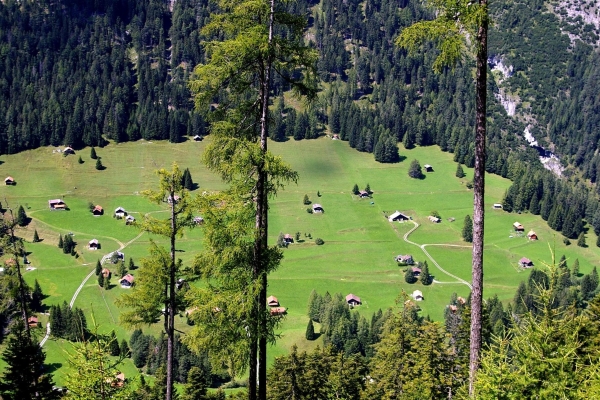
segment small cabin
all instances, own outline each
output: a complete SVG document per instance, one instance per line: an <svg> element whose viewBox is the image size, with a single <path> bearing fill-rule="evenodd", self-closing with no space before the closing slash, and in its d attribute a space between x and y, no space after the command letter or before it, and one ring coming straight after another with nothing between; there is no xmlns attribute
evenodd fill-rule
<svg viewBox="0 0 600 400"><path fill-rule="evenodd" d="M5 178L5 185L14 185L15 183L15 181L13 177L9 176Z"/></svg>
<svg viewBox="0 0 600 400"><path fill-rule="evenodd" d="M34 328L37 327L38 323L38 318L35 316L30 316L27 321L30 328Z"/></svg>
<svg viewBox="0 0 600 400"><path fill-rule="evenodd" d="M285 234L284 237L284 242L287 244L294 243L294 240L292 236L290 235L292 234Z"/></svg>
<svg viewBox="0 0 600 400"><path fill-rule="evenodd" d="M270 315L272 316L276 316L285 315L286 313L286 308L284 307L274 307L270 309Z"/></svg>
<svg viewBox="0 0 600 400"><path fill-rule="evenodd" d="M277 298L274 296L270 296L267 298L267 302L268 306L273 307L277 307L279 306L279 302Z"/></svg>
<svg viewBox="0 0 600 400"><path fill-rule="evenodd" d="M424 167L425 172L434 172L433 167L431 165L427 164L425 164Z"/></svg>
<svg viewBox="0 0 600 400"><path fill-rule="evenodd" d="M128 215L127 214L126 210L122 207L117 207L114 212L115 217L119 219L123 218Z"/></svg>
<svg viewBox="0 0 600 400"><path fill-rule="evenodd" d="M534 240L538 240L538 237L536 233L532 230L530 230L527 235L528 239L533 241Z"/></svg>
<svg viewBox="0 0 600 400"><path fill-rule="evenodd" d="M428 216L428 218L431 222L436 223L440 223L441 221L441 219L437 217L433 216Z"/></svg>
<svg viewBox="0 0 600 400"><path fill-rule="evenodd" d="M49 208L52 210L64 210L66 209L66 205L63 201L62 199L54 199L48 201Z"/></svg>
<svg viewBox="0 0 600 400"><path fill-rule="evenodd" d="M134 223L135 222L135 218L133 216L129 215L127 217L126 215L125 221L126 225L129 225Z"/></svg>
<svg viewBox="0 0 600 400"><path fill-rule="evenodd" d="M359 190L359 197L362 198L367 198L369 197L369 193L366 191L361 190L360 192Z"/></svg>
<svg viewBox="0 0 600 400"><path fill-rule="evenodd" d="M134 276L130 274L126 274L126 275L122 277L119 281L120 284L122 288L130 288L132 285L133 287L134 280Z"/></svg>
<svg viewBox="0 0 600 400"><path fill-rule="evenodd" d="M98 205L97 205L93 208L92 213L94 216L98 216L103 215L103 210L102 206Z"/></svg>
<svg viewBox="0 0 600 400"><path fill-rule="evenodd" d="M503 209L503 208L502 204L498 203L494 203L493 205L493 209Z"/></svg>
<svg viewBox="0 0 600 400"><path fill-rule="evenodd" d="M388 217L388 219L390 222L397 221L406 221L410 219L411 218L398 211L396 211Z"/></svg>
<svg viewBox="0 0 600 400"><path fill-rule="evenodd" d="M333 134L332 136L332 140L340 140L339 134Z"/></svg>
<svg viewBox="0 0 600 400"><path fill-rule="evenodd" d="M415 276L420 276L422 271L421 270L421 269L417 267L413 267L411 268L414 275Z"/></svg>
<svg viewBox="0 0 600 400"><path fill-rule="evenodd" d="M100 245L99 246L99 242L97 239L93 239L89 241L88 246L89 250L95 250L99 249Z"/></svg>
<svg viewBox="0 0 600 400"><path fill-rule="evenodd" d="M323 207L319 204L314 203L312 207L314 213L323 213L324 211Z"/></svg>
<svg viewBox="0 0 600 400"><path fill-rule="evenodd" d="M348 305L353 306L362 305L360 297L357 296L353 294L348 294L346 297L346 301Z"/></svg>
<svg viewBox="0 0 600 400"><path fill-rule="evenodd" d="M519 265L523 268L529 268L534 266L533 262L527 258L525 257L524 257L519 260Z"/></svg>
<svg viewBox="0 0 600 400"><path fill-rule="evenodd" d="M518 222L514 222L516 223L513 223L514 230L518 232L522 232L524 231L524 227Z"/></svg>
<svg viewBox="0 0 600 400"><path fill-rule="evenodd" d="M198 142L203 140L203 136L197 135L196 134L193 138L194 141Z"/></svg>
<svg viewBox="0 0 600 400"><path fill-rule="evenodd" d="M101 272L103 277L106 278L110 278L111 276L111 271L109 269L105 268L103 268Z"/></svg>
<svg viewBox="0 0 600 400"><path fill-rule="evenodd" d="M415 301L420 301L424 300L424 298L422 292L419 290L415 290L411 295Z"/></svg>
<svg viewBox="0 0 600 400"><path fill-rule="evenodd" d="M63 151L63 153L66 157L66 155L75 154L75 153L74 149L70 147L66 147Z"/></svg>
<svg viewBox="0 0 600 400"><path fill-rule="evenodd" d="M395 261L403 264L410 265L414 264L414 261L412 255L408 255L399 255L395 257Z"/></svg>

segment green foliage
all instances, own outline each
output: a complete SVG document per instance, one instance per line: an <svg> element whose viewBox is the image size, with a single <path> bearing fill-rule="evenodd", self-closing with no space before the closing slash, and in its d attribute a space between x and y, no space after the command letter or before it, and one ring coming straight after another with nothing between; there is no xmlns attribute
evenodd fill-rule
<svg viewBox="0 0 600 400"><path fill-rule="evenodd" d="M37 230L34 230L33 240L32 241L33 243L37 243L41 241L40 240Z"/></svg>
<svg viewBox="0 0 600 400"><path fill-rule="evenodd" d="M305 335L305 338L310 341L311 341L317 338L316 337L314 329L314 325L312 319L309 319Z"/></svg>
<svg viewBox="0 0 600 400"><path fill-rule="evenodd" d="M420 269L421 267L421 272L419 278L420 282L424 285L429 285L431 284L433 279L429 272L427 261L425 261L421 264Z"/></svg>
<svg viewBox="0 0 600 400"><path fill-rule="evenodd" d="M36 341L32 340L25 328L23 322L19 320L12 326L11 334L8 338L2 357L7 366L0 381L0 394L3 399L11 400L32 399L40 398L47 399L59 399L58 393L53 391L52 375L43 372L46 368L44 364L46 356Z"/></svg>
<svg viewBox="0 0 600 400"><path fill-rule="evenodd" d="M468 242L472 242L473 240L473 223L470 215L466 215L464 219L464 222L462 232L462 237L464 241Z"/></svg>
<svg viewBox="0 0 600 400"><path fill-rule="evenodd" d="M112 330L109 339L109 351L111 356L119 356L120 354L120 348L118 340L114 331L115 330Z"/></svg>
<svg viewBox="0 0 600 400"><path fill-rule="evenodd" d="M308 205L312 203L311 202L307 194L305 194L303 199L303 203L304 205Z"/></svg>
<svg viewBox="0 0 600 400"><path fill-rule="evenodd" d="M352 192L354 195L358 195L359 193L359 189L357 184L355 184L352 190Z"/></svg>
<svg viewBox="0 0 600 400"><path fill-rule="evenodd" d="M369 194L373 193L372 192L369 184L368 182L367 185L365 187L364 191L368 193Z"/></svg>
<svg viewBox="0 0 600 400"><path fill-rule="evenodd" d="M128 268L131 272L131 270L135 270L137 268L134 263L133 258L130 257L129 260Z"/></svg>
<svg viewBox="0 0 600 400"><path fill-rule="evenodd" d="M100 261L98 258L95 269L95 273L98 277L100 275L102 270L102 266Z"/></svg>
<svg viewBox="0 0 600 400"><path fill-rule="evenodd" d="M406 269L404 278L407 283L412 284L417 282L417 278L414 273L411 267L410 266Z"/></svg>
<svg viewBox="0 0 600 400"><path fill-rule="evenodd" d="M310 319L316 322L320 322L321 307L323 300L322 296L320 295L313 289L309 297L308 304L308 315Z"/></svg>
<svg viewBox="0 0 600 400"><path fill-rule="evenodd" d="M119 355L124 358L126 358L130 357L130 352L129 347L126 340L124 339L123 339L120 344L119 349Z"/></svg>
<svg viewBox="0 0 600 400"><path fill-rule="evenodd" d="M52 305L50 308L50 315L49 320L51 327L51 334L57 338L63 338L72 341L84 340L88 334L87 322L83 311L77 307L71 308L65 301L60 305Z"/></svg>
<svg viewBox="0 0 600 400"><path fill-rule="evenodd" d="M310 214L313 214L313 211L312 207L308 207L307 209L306 207L306 212Z"/></svg>
<svg viewBox="0 0 600 400"><path fill-rule="evenodd" d="M467 175L464 172L462 167L460 163L459 164L458 162L456 171L455 176L459 178L463 178Z"/></svg>
<svg viewBox="0 0 600 400"><path fill-rule="evenodd" d="M182 400L202 400L206 399L207 390L208 386L208 378L205 374L203 370L195 366L190 369L188 373L186 385L184 386L183 393L180 398Z"/></svg>
<svg viewBox="0 0 600 400"><path fill-rule="evenodd" d="M98 279L97 280L98 284L100 287L104 287L104 277L102 273L98 275Z"/></svg>
<svg viewBox="0 0 600 400"><path fill-rule="evenodd" d="M278 236L276 244L278 248L283 248L287 247L287 243L284 239L284 235L283 232L280 232Z"/></svg>
<svg viewBox="0 0 600 400"><path fill-rule="evenodd" d="M315 244L318 245L323 245L325 243L323 239L319 238L316 238L315 240Z"/></svg>
<svg viewBox="0 0 600 400"><path fill-rule="evenodd" d="M16 221L19 226L23 227L27 225L29 221L29 218L28 218L24 209L22 205L19 205L17 213L17 217Z"/></svg>
<svg viewBox="0 0 600 400"><path fill-rule="evenodd" d="M83 164L84 162L84 160L80 157L82 156L79 156L78 161L79 164Z"/></svg>
<svg viewBox="0 0 600 400"><path fill-rule="evenodd" d="M408 176L414 179L419 179L423 176L421 166L418 160L414 159L411 163L408 172Z"/></svg>
<svg viewBox="0 0 600 400"><path fill-rule="evenodd" d="M102 160L99 156L96 160L96 169L99 171L101 171L105 169L104 165L102 165Z"/></svg>
<svg viewBox="0 0 600 400"><path fill-rule="evenodd" d="M33 311L37 311L39 312L43 311L43 307L42 302L44 298L45 297L43 293L40 285L37 279L36 278L34 282L34 286L33 290L31 294L31 307Z"/></svg>
<svg viewBox="0 0 600 400"><path fill-rule="evenodd" d="M117 274L119 278L120 278L126 275L127 273L127 269L125 266L124 260L121 260L118 264L117 270Z"/></svg>
<svg viewBox="0 0 600 400"><path fill-rule="evenodd" d="M434 210L432 211L431 211L429 215L434 217L442 219L441 218L441 216L438 211Z"/></svg>
<svg viewBox="0 0 600 400"><path fill-rule="evenodd" d="M579 235L577 243L577 246L582 247L587 247L586 242L585 236L584 232L581 232Z"/></svg>
<svg viewBox="0 0 600 400"><path fill-rule="evenodd" d="M93 159L98 159L98 156L97 155L94 147L91 147L90 152L90 158Z"/></svg>

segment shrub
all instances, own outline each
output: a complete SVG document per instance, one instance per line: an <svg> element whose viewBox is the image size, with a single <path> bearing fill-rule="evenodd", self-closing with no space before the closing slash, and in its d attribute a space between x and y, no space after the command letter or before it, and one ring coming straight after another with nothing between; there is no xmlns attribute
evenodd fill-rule
<svg viewBox="0 0 600 400"><path fill-rule="evenodd" d="M311 202L307 194L305 194L303 200L303 204L307 205L310 204L311 204Z"/></svg>
<svg viewBox="0 0 600 400"><path fill-rule="evenodd" d="M408 173L409 177L416 179L418 179L422 177L422 170L419 161L415 159L411 162Z"/></svg>
<svg viewBox="0 0 600 400"><path fill-rule="evenodd" d="M313 209L310 207L306 209L307 213L311 214L313 213Z"/></svg>
<svg viewBox="0 0 600 400"><path fill-rule="evenodd" d="M324 244L324 240L320 238L316 238L315 241L316 244L318 245L322 245Z"/></svg>

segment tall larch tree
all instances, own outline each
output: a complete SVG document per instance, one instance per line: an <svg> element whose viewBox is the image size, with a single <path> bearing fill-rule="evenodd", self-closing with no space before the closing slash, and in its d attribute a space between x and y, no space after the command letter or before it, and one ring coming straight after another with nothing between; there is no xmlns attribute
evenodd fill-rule
<svg viewBox="0 0 600 400"><path fill-rule="evenodd" d="M476 99L475 158L473 183L474 187L473 236L471 314L469 383L469 395L473 396L475 392L474 384L478 367L482 344L483 258L484 230L484 189L486 150L486 121L487 69L488 11L488 0L430 0L430 4L436 11L436 19L429 21L421 21L402 31L396 43L414 52L427 41L433 40L440 53L432 66L438 73L446 66L454 66L463 55L468 43L473 43L476 66Z"/></svg>
<svg viewBox="0 0 600 400"><path fill-rule="evenodd" d="M205 152L204 159L209 169L219 173L237 195L247 198L254 204L254 241L252 255L253 304L248 327L249 399L266 398L267 341L270 336L266 305L267 273L274 265L272 259L280 260L278 251L270 249L267 243L268 231L268 197L274 194L284 183L297 180L297 174L279 159L267 151L267 140L269 136L271 85L275 72L298 94L313 98L316 94L315 72L316 52L304 45L303 36L306 20L304 16L294 16L285 12L286 3L273 0L219 0L218 5L222 12L214 15L201 32L207 37L223 39L205 42L207 62L196 67L190 83L197 109L208 114L213 140ZM210 106L218 96L220 100L215 109L209 113ZM284 30L288 33L285 37L280 35ZM303 74L296 74L301 69Z"/></svg>

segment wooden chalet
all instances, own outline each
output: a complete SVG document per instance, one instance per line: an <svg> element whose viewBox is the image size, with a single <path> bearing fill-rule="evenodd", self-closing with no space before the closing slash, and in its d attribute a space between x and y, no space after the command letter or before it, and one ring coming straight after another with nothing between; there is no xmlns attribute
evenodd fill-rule
<svg viewBox="0 0 600 400"><path fill-rule="evenodd" d="M434 172L433 167L431 165L427 164L425 164L424 167L425 172Z"/></svg>
<svg viewBox="0 0 600 400"><path fill-rule="evenodd" d="M75 154L75 153L74 149L70 147L66 147L63 151L63 153L66 157L66 155Z"/></svg>
<svg viewBox="0 0 600 400"><path fill-rule="evenodd" d="M448 307L453 314L457 312L458 308L456 305L449 305Z"/></svg>
<svg viewBox="0 0 600 400"><path fill-rule="evenodd" d="M89 241L88 246L89 250L95 250L99 249L100 245L99 246L99 242L97 239L93 239Z"/></svg>
<svg viewBox="0 0 600 400"><path fill-rule="evenodd" d="M37 327L38 323L38 318L35 316L30 316L27 321L30 328L34 328Z"/></svg>
<svg viewBox="0 0 600 400"><path fill-rule="evenodd" d="M339 134L333 134L332 136L332 140L340 140Z"/></svg>
<svg viewBox="0 0 600 400"><path fill-rule="evenodd" d="M420 268L416 267L411 267L412 271L415 277L416 276L420 276L422 271L421 270Z"/></svg>
<svg viewBox="0 0 600 400"><path fill-rule="evenodd" d="M131 215L127 215L125 219L126 225L129 225L134 223L135 222L135 218Z"/></svg>
<svg viewBox="0 0 600 400"><path fill-rule="evenodd" d="M134 280L134 276L128 273L119 280L119 282L122 288L130 288L132 285L133 287Z"/></svg>
<svg viewBox="0 0 600 400"><path fill-rule="evenodd" d="M428 216L428 218L431 222L436 223L440 223L441 221L441 219L437 217L433 216Z"/></svg>
<svg viewBox="0 0 600 400"><path fill-rule="evenodd" d="M15 183L15 181L13 177L9 176L7 177L6 177L4 181L5 181L5 185L14 185Z"/></svg>
<svg viewBox="0 0 600 400"><path fill-rule="evenodd" d="M323 213L324 211L322 205L315 203L312 207L314 213Z"/></svg>
<svg viewBox="0 0 600 400"><path fill-rule="evenodd" d="M420 301L424 300L424 298L422 292L419 290L415 290L411 295L415 301Z"/></svg>
<svg viewBox="0 0 600 400"><path fill-rule="evenodd" d="M203 140L203 136L197 135L196 134L193 138L194 141L198 142Z"/></svg>
<svg viewBox="0 0 600 400"><path fill-rule="evenodd" d="M193 220L196 225L200 225L204 224L204 218L200 216L195 216Z"/></svg>
<svg viewBox="0 0 600 400"><path fill-rule="evenodd" d="M522 232L524 231L524 227L518 222L514 222L516 223L513 223L514 230L518 232Z"/></svg>
<svg viewBox="0 0 600 400"><path fill-rule="evenodd" d="M127 214L126 210L122 207L117 207L114 212L115 217L118 218L123 218L128 215Z"/></svg>
<svg viewBox="0 0 600 400"><path fill-rule="evenodd" d="M388 217L388 219L390 222L399 221L405 221L410 219L411 218L402 213L398 211L396 211Z"/></svg>
<svg viewBox="0 0 600 400"><path fill-rule="evenodd" d="M285 307L274 307L270 309L270 315L272 316L276 316L285 315L286 313L287 312Z"/></svg>
<svg viewBox="0 0 600 400"><path fill-rule="evenodd" d="M528 239L531 240L538 240L538 237L536 233L532 230L530 230L527 235Z"/></svg>
<svg viewBox="0 0 600 400"><path fill-rule="evenodd" d="M51 199L53 200L48 200L48 204L50 209L53 210L64 210L66 209L66 205L63 201L62 199Z"/></svg>
<svg viewBox="0 0 600 400"><path fill-rule="evenodd" d="M369 197L369 193L366 191L361 190L360 192L359 190L359 197L362 198L367 198Z"/></svg>
<svg viewBox="0 0 600 400"><path fill-rule="evenodd" d="M526 257L522 257L519 261L519 265L523 268L529 268L534 266L533 262L527 258Z"/></svg>
<svg viewBox="0 0 600 400"><path fill-rule="evenodd" d="M414 264L414 261L412 255L399 255L395 257L395 261L401 263L408 265L410 265Z"/></svg>
<svg viewBox="0 0 600 400"><path fill-rule="evenodd" d="M102 206L98 205L97 205L93 208L92 212L94 216L98 216L103 215L104 212Z"/></svg>
<svg viewBox="0 0 600 400"><path fill-rule="evenodd" d="M120 372L113 378L107 378L105 382L110 383L111 387L116 388L122 388L125 382L125 377L124 373Z"/></svg>
<svg viewBox="0 0 600 400"><path fill-rule="evenodd" d="M351 293L346 296L346 301L348 305L353 306L362 305L360 297L357 296Z"/></svg>
<svg viewBox="0 0 600 400"><path fill-rule="evenodd" d="M273 307L277 307L279 306L279 302L277 298L274 296L270 296L267 298L267 302L268 306Z"/></svg>
<svg viewBox="0 0 600 400"><path fill-rule="evenodd" d="M287 244L294 243L294 240L292 236L290 235L292 234L285 234L284 237L284 242Z"/></svg>

